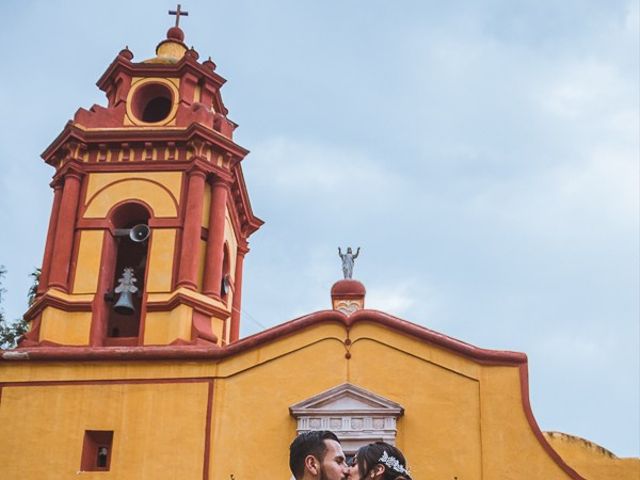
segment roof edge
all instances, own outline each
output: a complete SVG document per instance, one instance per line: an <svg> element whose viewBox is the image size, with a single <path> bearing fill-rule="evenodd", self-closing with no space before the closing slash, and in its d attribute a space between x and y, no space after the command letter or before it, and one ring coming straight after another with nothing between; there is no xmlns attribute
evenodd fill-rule
<svg viewBox="0 0 640 480"><path fill-rule="evenodd" d="M318 311L289 321L240 340L224 347L203 347L198 345L180 346L95 347L87 346L79 346L27 347L3 352L0 356L0 361L62 361L66 360L71 361L166 360L221 359L235 355L320 323L331 322L342 324L348 329L357 323L366 322L376 323L412 336L445 349L456 352L474 361L484 364L515 365L526 365L527 357L524 353L507 351L483 349L424 327L379 311L366 309L360 310L349 316L335 310Z"/></svg>

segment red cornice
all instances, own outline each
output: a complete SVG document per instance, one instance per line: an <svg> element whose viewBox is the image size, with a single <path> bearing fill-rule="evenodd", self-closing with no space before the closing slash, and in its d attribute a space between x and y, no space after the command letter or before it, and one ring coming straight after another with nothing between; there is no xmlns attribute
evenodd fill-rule
<svg viewBox="0 0 640 480"><path fill-rule="evenodd" d="M185 358L206 358L211 359L228 357L262 345L317 324L332 322L343 324L347 329L359 322L369 322L379 324L415 337L424 341L455 352L478 363L496 365L515 365L526 364L527 358L524 353L483 349L379 311L365 309L356 312L348 317L340 312L333 310L320 311L295 319L233 343L223 348L179 347L131 347L125 350L119 349L116 354L113 348L101 347L94 347L27 348L14 350L14 352L24 352L31 360L81 360L107 360L115 358L134 360L172 358L180 358L181 351ZM148 305L165 308L169 304L184 302L203 309L204 305L192 303L190 297L180 295L173 298L167 303Z"/></svg>
<svg viewBox="0 0 640 480"><path fill-rule="evenodd" d="M219 318L224 318L230 315L229 312L224 309L200 300L194 297L179 292L166 301L147 301L147 311L151 312L158 311L166 311L171 310L182 304L188 305L197 311L209 316L215 316Z"/></svg>
<svg viewBox="0 0 640 480"><path fill-rule="evenodd" d="M24 318L29 321L33 319L44 310L43 309L50 306L62 310L72 312L91 311L91 301L81 300L83 301L69 301L52 295L48 292L46 292L37 299L24 314Z"/></svg>
<svg viewBox="0 0 640 480"><path fill-rule="evenodd" d="M195 122L183 129L148 129L136 127L128 127L116 129L106 129L102 130L92 129L82 129L69 120L63 130L41 155L46 163L55 166L53 160L57 151L71 139L88 144L102 143L159 142L187 142L194 139L201 139L221 148L232 154L236 158L241 160L250 152L216 131Z"/></svg>
<svg viewBox="0 0 640 480"><path fill-rule="evenodd" d="M241 223L245 223L247 227L245 232L240 232L241 236L247 238L264 224L264 221L254 215L251 205L241 166L239 163L235 167L235 176L237 184L237 190L232 188L232 196L237 197L236 204L240 206L240 216ZM242 222L243 213L246 220L246 222Z"/></svg>
<svg viewBox="0 0 640 480"><path fill-rule="evenodd" d="M185 55L180 61L174 64L154 63L134 63L129 61L121 55L118 55L98 80L96 84L102 91L106 91L109 87L108 80L121 71L130 76L174 76L178 77L182 76L186 73L190 73L200 77L206 77L219 88L226 83L226 79L219 75L209 68L198 63L196 59L189 55Z"/></svg>

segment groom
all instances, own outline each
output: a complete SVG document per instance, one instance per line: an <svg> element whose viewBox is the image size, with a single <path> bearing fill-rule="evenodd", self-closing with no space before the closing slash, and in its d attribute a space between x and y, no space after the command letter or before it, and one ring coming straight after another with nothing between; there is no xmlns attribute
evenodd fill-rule
<svg viewBox="0 0 640 480"><path fill-rule="evenodd" d="M310 431L301 434L296 437L290 446L290 468L295 480L346 480L348 476L348 466L338 438L335 434L329 431Z"/></svg>

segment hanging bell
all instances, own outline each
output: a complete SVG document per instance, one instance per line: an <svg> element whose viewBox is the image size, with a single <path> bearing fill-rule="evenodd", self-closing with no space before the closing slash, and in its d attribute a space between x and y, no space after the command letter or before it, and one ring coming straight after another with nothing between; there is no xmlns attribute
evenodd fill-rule
<svg viewBox="0 0 640 480"><path fill-rule="evenodd" d="M138 280L135 278L134 269L130 267L125 267L122 277L118 281L119 285L114 290L114 292L120 294L118 299L113 308L116 313L124 315L131 315L135 313L135 309L133 303L132 294L137 292L138 288L134 285Z"/></svg>
<svg viewBox="0 0 640 480"><path fill-rule="evenodd" d="M114 305L113 308L116 313L123 315L131 315L135 313L135 309L132 300L132 294L129 290L124 290L120 295L117 301Z"/></svg>

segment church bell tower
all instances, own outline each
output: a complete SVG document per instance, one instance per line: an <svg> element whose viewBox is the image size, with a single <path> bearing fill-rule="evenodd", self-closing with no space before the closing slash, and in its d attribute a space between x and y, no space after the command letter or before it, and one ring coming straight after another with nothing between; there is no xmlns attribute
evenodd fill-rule
<svg viewBox="0 0 640 480"><path fill-rule="evenodd" d="M178 25L181 13L176 11L176 24L157 46L155 57L137 63L128 47L120 52L96 84L106 94L107 107L95 105L88 110L80 108L41 157L55 169L52 185L54 196L37 299L25 316L31 327L21 346L67 346L106 347L110 346L225 345L238 339L244 255L248 252L248 237L264 223L253 214L240 164L249 151L235 143L232 135L237 125L230 120L219 90L225 82L210 59L200 62L198 53L184 44L184 34Z"/></svg>

